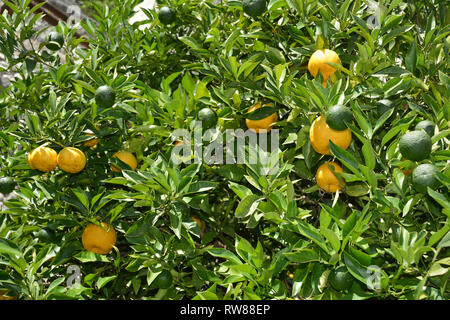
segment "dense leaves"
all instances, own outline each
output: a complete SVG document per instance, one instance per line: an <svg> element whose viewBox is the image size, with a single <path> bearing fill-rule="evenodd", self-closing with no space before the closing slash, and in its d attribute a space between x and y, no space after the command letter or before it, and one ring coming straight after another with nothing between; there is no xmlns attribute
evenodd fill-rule
<svg viewBox="0 0 450 320"><path fill-rule="evenodd" d="M15 75L11 85L0 92L0 175L14 177L17 198L6 201L0 216L0 286L25 299L438 299L449 299L450 196L449 137L450 88L448 49L450 38L449 12L443 0L410 1L382 0L375 9L371 1L271 0L262 15L247 16L240 1L184 0L158 1L157 8L144 10L148 19L129 25L137 0L115 1L115 6L100 7L93 1L92 19L70 26L62 22L53 30L63 35L62 49L49 51L45 41L35 48L29 44L39 36L32 28L43 16L27 6L30 1L14 0L0 17L0 50L7 64L1 70ZM174 159L171 151L191 145L190 137L176 136L175 129L187 129L195 133L199 110L210 108L217 116L215 138L225 136L226 129L245 129L245 118L257 120L278 112L279 154L249 143L243 152L246 156L242 163L214 163L211 153L201 154L201 161L192 161L180 151ZM309 129L316 118L338 103L352 111L353 120L344 122L352 133L352 144L345 150L330 141L331 156L316 154L309 140ZM65 147L79 147L87 157L86 168L73 175L58 169L44 174L27 166L27 153L44 143L58 152ZM399 149L399 139L424 119L435 123L431 154L420 162L404 159ZM100 255L84 250L80 237L88 223L110 222L117 232L117 243L109 255ZM343 64L332 64L338 70L323 88L320 72L314 79L306 68L309 58L317 49L328 48L336 52ZM335 174L344 186L342 192L326 193L315 184L316 169L326 161L338 161L345 171ZM435 165L434 185L420 194L412 185L410 170L423 163ZM135 171L112 155L123 149L135 154L139 164ZM158 18L159 8L170 5L177 19L165 25ZM110 103L100 103L95 91L105 85L115 91ZM261 101L271 106L247 115L248 108ZM95 147L83 145L94 136L100 140ZM87 32L82 40L75 37L77 29ZM203 138L204 149L214 144ZM205 223L201 229L193 216ZM111 164L122 170L111 171Z"/></svg>

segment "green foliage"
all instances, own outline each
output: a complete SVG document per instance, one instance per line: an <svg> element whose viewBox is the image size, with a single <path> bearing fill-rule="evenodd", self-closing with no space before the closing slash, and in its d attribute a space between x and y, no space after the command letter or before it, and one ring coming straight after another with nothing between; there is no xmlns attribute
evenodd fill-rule
<svg viewBox="0 0 450 320"><path fill-rule="evenodd" d="M7 64L0 71L15 74L10 86L0 92L0 175L13 177L17 184L16 197L5 202L5 210L0 213L0 289L7 289L22 299L449 299L450 196L449 135L450 90L448 52L450 28L445 2L436 0L410 1L382 0L374 26L374 13L366 1L277 0L267 2L266 10L255 19L244 14L242 1L182 0L159 1L155 9L144 11L148 19L131 25L127 23L138 0L115 1L111 7L92 2L92 18L73 27L61 22L52 30L63 35L64 42L57 52L47 50L45 42L30 49L30 42L42 33L32 30L43 14L27 7L24 0L6 2L12 13L0 15L0 50ZM212 125L222 137L227 129L245 129L245 118L258 119L277 111L280 153L271 153L249 144L244 163L221 165L204 161L176 164L171 157L175 129L191 129L203 108L213 109L218 119ZM318 155L310 146L309 129L316 116L338 103L351 109L353 122L346 122L354 140L346 151L330 141L331 156ZM28 168L26 153L43 143L59 152L65 145L82 149L88 161L83 171L73 176L58 169L47 174ZM398 141L424 119L436 124L431 139L431 153L419 161L403 160ZM98 255L84 250L81 241L82 230L89 222L107 221L113 225L119 238L110 255ZM320 48L330 48L338 53L343 64L323 88L321 74L314 80L306 68L310 55ZM340 161L345 171L337 177L346 184L341 193L324 194L314 180L316 169L325 161ZM433 164L439 184L418 193L405 170L424 164ZM135 154L140 164L135 172L116 162L111 156L122 148ZM106 84L115 90L114 104L96 103L96 89ZM330 283L330 272L344 267L352 284L337 288ZM157 14L161 6L171 6L177 17L172 24L162 24ZM84 147L90 131L99 141L97 148ZM71 286L67 283L76 268L81 273L80 281ZM259 101L266 106L249 115L248 109ZM77 29L84 29L88 35L81 40L75 37ZM196 216L207 226L202 231L191 216ZM163 272L172 284L157 284ZM112 163L124 170L115 173L109 168ZM249 156L269 154L269 161Z"/></svg>

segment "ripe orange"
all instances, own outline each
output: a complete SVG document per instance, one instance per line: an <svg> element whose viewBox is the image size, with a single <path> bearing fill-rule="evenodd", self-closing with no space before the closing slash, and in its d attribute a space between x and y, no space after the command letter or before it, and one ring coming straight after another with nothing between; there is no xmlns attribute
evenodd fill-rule
<svg viewBox="0 0 450 320"><path fill-rule="evenodd" d="M273 123L278 121L278 117L276 112L274 112L274 113L262 119L258 120L254 120L246 119L246 124L248 128L249 129L257 133L258 133L264 130L268 132L272 129L272 125ZM249 109L247 113L250 113L257 109L258 109L262 106L260 101L258 102ZM268 104L264 106L273 106L270 104Z"/></svg>
<svg viewBox="0 0 450 320"><path fill-rule="evenodd" d="M177 140L173 142L173 146L179 146L184 145L184 142L181 140Z"/></svg>
<svg viewBox="0 0 450 320"><path fill-rule="evenodd" d="M27 161L29 165L32 169L36 169L44 172L48 172L54 170L57 166L57 155L56 151L51 148L43 146L40 146L29 153Z"/></svg>
<svg viewBox="0 0 450 320"><path fill-rule="evenodd" d="M27 161L27 162L30 168L34 170L35 169L36 169L33 165L31 159L32 157L31 156L32 152L30 152L29 154L28 152Z"/></svg>
<svg viewBox="0 0 450 320"><path fill-rule="evenodd" d="M331 140L335 144L344 149L348 148L352 140L351 130L348 128L344 130L340 131L335 130L329 127L324 116L321 116L314 121L310 129L310 139L311 145L315 151L321 154L326 155L330 155L329 140Z"/></svg>
<svg viewBox="0 0 450 320"><path fill-rule="evenodd" d="M315 77L317 76L319 69L323 77L323 84L322 82L323 87L326 87L326 83L329 78L337 69L328 64L328 62L342 65L339 57L335 51L327 49L322 49L314 52L310 59L308 63L308 69L312 76Z"/></svg>
<svg viewBox="0 0 450 320"><path fill-rule="evenodd" d="M115 157L127 164L131 167L133 171L135 171L138 165L136 157L130 152L123 150L117 152L112 156ZM111 169L116 172L121 172L121 170L112 164L111 165Z"/></svg>
<svg viewBox="0 0 450 320"><path fill-rule="evenodd" d="M84 248L89 251L99 254L108 254L112 249L116 242L117 238L116 232L112 226L108 223L102 222L100 226L92 223L87 226L84 230L82 237L82 243Z"/></svg>
<svg viewBox="0 0 450 320"><path fill-rule="evenodd" d="M333 162L326 162L319 167L316 173L316 181L319 187L328 192L334 193L338 190L342 190L342 186L337 178L329 167L329 165L333 167L335 172L342 173L343 169L337 163Z"/></svg>
<svg viewBox="0 0 450 320"><path fill-rule="evenodd" d="M60 151L57 157L58 166L59 166L61 170L71 173L77 173L83 170L86 164L86 157L82 151L77 148L71 147L66 147Z"/></svg>
<svg viewBox="0 0 450 320"><path fill-rule="evenodd" d="M191 216L191 217L197 224L200 230L203 230L205 226L204 225L203 221L199 219L199 218L195 216Z"/></svg>
<svg viewBox="0 0 450 320"><path fill-rule="evenodd" d="M99 144L99 139L97 138L95 138L84 142L84 146L87 147L91 147L91 149L93 149L97 148L98 142ZM90 133L86 133L86 136L94 136L94 134Z"/></svg>

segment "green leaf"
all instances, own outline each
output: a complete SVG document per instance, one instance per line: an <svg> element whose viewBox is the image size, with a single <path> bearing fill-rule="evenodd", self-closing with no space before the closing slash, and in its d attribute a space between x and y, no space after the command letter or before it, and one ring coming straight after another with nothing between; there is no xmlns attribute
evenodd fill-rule
<svg viewBox="0 0 450 320"><path fill-rule="evenodd" d="M362 148L362 153L363 151L364 158L366 165L369 169L373 170L375 169L376 161L376 155L370 142L370 140L366 140Z"/></svg>
<svg viewBox="0 0 450 320"><path fill-rule="evenodd" d="M89 251L82 251L77 254L73 257L80 261L84 263L87 262L106 262L106 263L110 262L106 256L104 255L97 254L93 252ZM71 250L67 250L67 254L64 254L65 258L70 257ZM56 261L56 256L55 259Z"/></svg>
<svg viewBox="0 0 450 320"><path fill-rule="evenodd" d="M362 113L362 112L359 107L358 103L351 103L351 107L353 111L353 115L359 126L370 140L373 134L371 123L367 121L368 117Z"/></svg>
<svg viewBox="0 0 450 320"><path fill-rule="evenodd" d="M333 230L327 229L321 229L320 231L325 237L329 242L333 248L336 252L339 252L341 244L340 240L338 236Z"/></svg>
<svg viewBox="0 0 450 320"><path fill-rule="evenodd" d="M413 73L415 71L417 60L417 44L415 39L414 39L406 55L405 59L405 63L406 67L409 71Z"/></svg>
<svg viewBox="0 0 450 320"><path fill-rule="evenodd" d="M443 195L435 191L429 187L427 187L428 194L434 199L444 208L450 208L450 203L447 198Z"/></svg>
<svg viewBox="0 0 450 320"><path fill-rule="evenodd" d="M241 258L247 263L251 263L251 258L254 252L254 248L251 245L249 241L242 237L238 236L236 236L235 241L235 245L236 251Z"/></svg>
<svg viewBox="0 0 450 320"><path fill-rule="evenodd" d="M2 253L14 256L21 256L22 254L16 244L11 241L7 239L0 239L0 253Z"/></svg>
<svg viewBox="0 0 450 320"><path fill-rule="evenodd" d="M237 165L233 164L226 164L222 166L221 166L217 169L217 173L230 180L238 182L242 180L245 174L245 169Z"/></svg>
<svg viewBox="0 0 450 320"><path fill-rule="evenodd" d="M330 140L329 142L330 146L330 150L332 154L341 160L343 165L347 167L350 170L357 176L362 178L361 172L359 170L359 164L356 158L351 154L347 151L335 144Z"/></svg>
<svg viewBox="0 0 450 320"><path fill-rule="evenodd" d="M243 116L246 118L252 120L258 120L269 117L271 115L276 112L276 109L274 107L268 106L263 106L249 113L247 113Z"/></svg>
<svg viewBox="0 0 450 320"><path fill-rule="evenodd" d="M382 127L387 120L393 113L395 109L396 108L391 108L384 113L381 116L377 121L374 128L373 133L374 135L376 131Z"/></svg>
<svg viewBox="0 0 450 320"><path fill-rule="evenodd" d="M352 212L350 216L349 216L344 224L342 232L342 235L344 239L350 235L358 220L357 213L355 210L354 212Z"/></svg>
<svg viewBox="0 0 450 320"><path fill-rule="evenodd" d="M322 237L319 231L311 225L301 220L296 221L297 225L297 229L299 233L316 243L316 244L326 252L328 253L329 250L326 244L326 242Z"/></svg>
<svg viewBox="0 0 450 320"><path fill-rule="evenodd" d="M450 225L448 222L444 227L439 230L431 235L428 242L428 246L430 246L430 247L437 243L450 229Z"/></svg>
<svg viewBox="0 0 450 320"><path fill-rule="evenodd" d="M250 189L245 186L233 182L229 182L229 186L235 193L240 199L244 199L245 197L253 194L253 193Z"/></svg>
<svg viewBox="0 0 450 320"><path fill-rule="evenodd" d="M203 48L201 44L194 38L189 36L180 36L182 37L178 37L178 39L188 46L195 50L197 52L203 54L208 54L209 51Z"/></svg>
<svg viewBox="0 0 450 320"><path fill-rule="evenodd" d="M367 272L365 268L361 266L357 260L348 254L348 253L344 252L344 261L346 266L348 270L354 277L360 281L365 284L367 284Z"/></svg>
<svg viewBox="0 0 450 320"><path fill-rule="evenodd" d="M241 260L233 253L231 251L221 248L206 248L205 250L210 254L215 257L218 257L226 259L231 261L237 264L242 264Z"/></svg>
<svg viewBox="0 0 450 320"><path fill-rule="evenodd" d="M215 187L219 184L215 182L203 181L199 181L190 185L187 193L193 193L206 192L211 190L215 188Z"/></svg>
<svg viewBox="0 0 450 320"><path fill-rule="evenodd" d="M283 253L283 257L284 255L289 261L297 263L307 263L315 261L319 261L319 255L315 250L311 249L302 249L298 251Z"/></svg>
<svg viewBox="0 0 450 320"><path fill-rule="evenodd" d="M212 292L206 291L204 292L199 292L196 294L198 295L191 299L194 300L208 300L206 301L215 300L219 300L218 295Z"/></svg>
<svg viewBox="0 0 450 320"><path fill-rule="evenodd" d="M257 208L258 204L259 201L262 200L260 196L254 194L250 194L250 195L245 196L241 201L237 207L235 212L235 216L239 218L244 218L253 214Z"/></svg>
<svg viewBox="0 0 450 320"><path fill-rule="evenodd" d="M97 280L96 285L98 290L99 290L103 287L108 283L118 277L116 276L118 275L112 275L114 276L105 277L101 277Z"/></svg>
<svg viewBox="0 0 450 320"><path fill-rule="evenodd" d="M442 239L439 243L437 247L439 249L441 248L450 247L450 232L447 232L447 233Z"/></svg>
<svg viewBox="0 0 450 320"><path fill-rule="evenodd" d="M414 117L409 117L401 120L392 127L383 137L381 143L381 147L383 146L401 131L406 128L414 121Z"/></svg>
<svg viewBox="0 0 450 320"><path fill-rule="evenodd" d="M72 190L74 194L80 202L86 209L88 212L89 210L89 199L87 195L84 191L79 188Z"/></svg>
<svg viewBox="0 0 450 320"><path fill-rule="evenodd" d="M172 208L170 211L169 217L170 219L170 229L172 229L178 239L181 239L182 218L183 213L181 212L183 211L176 209L178 208Z"/></svg>

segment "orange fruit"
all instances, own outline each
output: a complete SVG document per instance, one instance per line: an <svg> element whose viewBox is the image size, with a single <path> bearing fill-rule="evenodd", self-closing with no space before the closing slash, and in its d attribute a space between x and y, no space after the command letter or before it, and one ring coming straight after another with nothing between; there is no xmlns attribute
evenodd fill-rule
<svg viewBox="0 0 450 320"><path fill-rule="evenodd" d="M35 169L36 169L33 165L31 159L32 158L31 155L33 153L29 152L31 153L28 153L27 160L27 162L30 168L34 170Z"/></svg>
<svg viewBox="0 0 450 320"><path fill-rule="evenodd" d="M117 152L112 156L117 158L123 162L129 165L132 169L134 172L136 169L138 164L137 161L136 157L130 152L123 150ZM121 170L112 164L111 165L111 169L116 172L121 172Z"/></svg>
<svg viewBox="0 0 450 320"><path fill-rule="evenodd" d="M91 149L93 149L97 148L98 142L99 144L99 139L97 138L95 138L84 142L84 146L87 147L91 147ZM95 136L91 133L86 133L86 136Z"/></svg>
<svg viewBox="0 0 450 320"><path fill-rule="evenodd" d="M44 172L48 172L54 170L57 166L57 155L56 151L51 148L43 146L40 146L29 153L27 161L29 165L32 169L36 169Z"/></svg>
<svg viewBox="0 0 450 320"><path fill-rule="evenodd" d="M327 49L322 49L314 52L310 58L308 64L308 69L312 76L316 77L320 69L320 71L323 77L323 84L322 82L323 87L326 87L326 83L329 78L337 69L328 64L329 62L338 64L342 65L339 57L335 51Z"/></svg>
<svg viewBox="0 0 450 320"><path fill-rule="evenodd" d="M404 175L407 176L414 170L414 168L408 169L406 169L402 166L400 166L399 169L403 171ZM407 160L406 158L402 158L402 161L406 161Z"/></svg>
<svg viewBox="0 0 450 320"><path fill-rule="evenodd" d="M82 236L82 243L84 248L89 251L99 254L107 254L111 252L113 246L115 245L117 238L116 232L112 226L108 223L102 222L101 226L91 223L84 229Z"/></svg>
<svg viewBox="0 0 450 320"><path fill-rule="evenodd" d="M333 167L335 172L343 173L343 169L337 163L333 162L326 162L321 165L318 169L316 173L316 181L319 187L328 192L334 193L338 190L342 190L342 186L337 178L333 172L329 167L329 165Z"/></svg>
<svg viewBox="0 0 450 320"><path fill-rule="evenodd" d="M177 146L184 145L184 142L181 140L177 140L173 142L173 146Z"/></svg>
<svg viewBox="0 0 450 320"><path fill-rule="evenodd" d="M274 113L262 119L256 120L254 120L246 119L246 122L247 128L257 133L258 133L264 130L268 132L272 129L272 125L273 123L278 121L278 117L276 112L274 112ZM257 109L258 109L262 106L261 102L258 102L249 109L247 113L250 113ZM273 106L270 104L268 104L264 106Z"/></svg>
<svg viewBox="0 0 450 320"><path fill-rule="evenodd" d="M204 225L203 221L199 219L199 218L195 216L191 216L191 217L197 224L200 230L203 230L204 229Z"/></svg>
<svg viewBox="0 0 450 320"><path fill-rule="evenodd" d="M86 157L82 151L77 148L71 147L66 147L60 151L57 157L58 166L64 171L70 173L77 173L83 170L86 164Z"/></svg>
<svg viewBox="0 0 450 320"><path fill-rule="evenodd" d="M311 145L316 152L325 155L330 155L329 140L330 140L335 144L344 149L344 150L348 148L352 140L351 130L348 128L344 130L340 131L335 130L329 127L324 116L321 116L314 121L310 129L310 139Z"/></svg>

